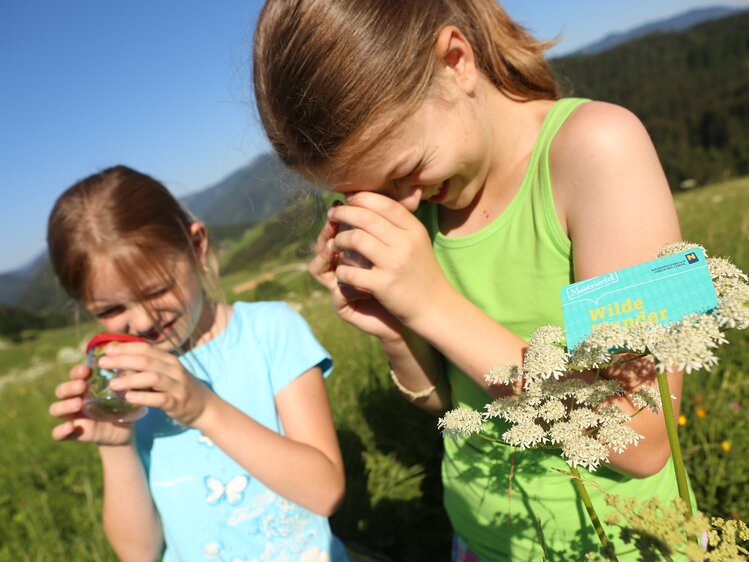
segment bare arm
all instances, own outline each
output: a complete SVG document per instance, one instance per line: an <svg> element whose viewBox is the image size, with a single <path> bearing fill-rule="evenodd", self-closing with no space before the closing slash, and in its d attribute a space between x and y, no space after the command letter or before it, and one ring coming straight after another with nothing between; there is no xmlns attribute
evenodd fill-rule
<svg viewBox="0 0 749 562"><path fill-rule="evenodd" d="M86 365L79 365L70 370L70 379L57 386L55 393L58 400L50 404L49 413L63 421L52 430L52 437L57 441L70 440L96 443L99 447L104 480L103 523L107 538L120 559L126 562L135 562L157 560L163 547L163 536L159 517L152 500L146 478L133 441L132 424L120 424L92 420L82 414L83 399L90 370Z"/></svg>
<svg viewBox="0 0 749 562"><path fill-rule="evenodd" d="M102 463L104 486L103 511L103 524L106 535L118 557L124 562L139 562L157 560L163 547L163 537L160 520L152 500L144 472L133 442L124 445L100 445L99 450Z"/></svg>
<svg viewBox="0 0 749 562"><path fill-rule="evenodd" d="M288 384L276 395L276 403L285 434L281 435L257 422L213 393L209 394L204 411L192 424L263 484L280 495L316 513L326 516L333 515L343 498L345 490L343 465L322 375L320 369L315 367Z"/></svg>
<svg viewBox="0 0 749 562"><path fill-rule="evenodd" d="M405 329L403 337L391 340L381 340L382 347L388 357L393 376L399 385L411 392L405 392L401 389L401 394L419 408L435 415L440 415L450 408L451 404L449 385L442 359L433 347L416 334ZM434 389L425 396L419 398L418 393L423 393L432 388Z"/></svg>
<svg viewBox="0 0 749 562"><path fill-rule="evenodd" d="M659 248L666 244L680 239L678 221L670 191L650 138L639 120L625 109L605 103L589 103L580 107L570 118L554 141L551 153L555 200L560 220L569 233L573 248L575 279L580 280L654 259ZM612 453L610 463L612 467L632 475L645 476L657 472L668 459L669 449L662 415L644 411L638 414L629 425L646 438L637 446L629 448L620 454ZM641 361L608 372L606 375L632 391L642 385L657 386L654 368ZM675 416L679 412L682 387L682 373L672 371L668 376ZM626 412L633 413L637 410L626 398L614 402Z"/></svg>

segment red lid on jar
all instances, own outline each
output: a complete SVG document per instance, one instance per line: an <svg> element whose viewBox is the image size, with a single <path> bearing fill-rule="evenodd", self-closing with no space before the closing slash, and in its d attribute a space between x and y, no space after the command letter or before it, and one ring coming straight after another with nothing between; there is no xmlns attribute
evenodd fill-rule
<svg viewBox="0 0 749 562"><path fill-rule="evenodd" d="M146 341L145 339L140 337L126 334L120 334L102 333L93 337L88 343L86 349L86 354L93 348L105 345L111 342L141 342Z"/></svg>

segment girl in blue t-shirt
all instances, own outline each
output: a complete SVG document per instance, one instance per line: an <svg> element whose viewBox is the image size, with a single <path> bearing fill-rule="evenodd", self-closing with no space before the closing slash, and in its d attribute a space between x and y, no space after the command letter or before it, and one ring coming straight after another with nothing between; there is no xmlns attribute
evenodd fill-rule
<svg viewBox="0 0 749 562"><path fill-rule="evenodd" d="M79 181L59 197L48 220L48 244L52 264L62 287L95 317L106 333L135 335L145 340L108 345L97 363L103 369L120 371L109 385L130 403L147 407L149 412L136 423L97 421L84 415L83 408L91 369L84 364L72 368L69 380L58 385L50 413L63 421L52 430L53 439L96 442L102 459L104 483L103 527L113 548L122 560L224 560L234 562L258 559L321 562L347 560L341 544L331 534L327 519L341 503L344 493L343 465L323 380L332 362L300 316L283 303L222 303L209 296L218 281L204 224L193 219L159 181L126 167L117 166Z"/></svg>

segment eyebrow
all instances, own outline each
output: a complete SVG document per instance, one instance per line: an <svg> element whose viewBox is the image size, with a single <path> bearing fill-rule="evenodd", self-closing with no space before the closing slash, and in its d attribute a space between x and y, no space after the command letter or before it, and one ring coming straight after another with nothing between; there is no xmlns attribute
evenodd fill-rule
<svg viewBox="0 0 749 562"><path fill-rule="evenodd" d="M414 166L406 173L398 173L404 166L407 163L413 159L414 154L418 154L418 151L411 151L406 154L406 156L400 159L397 164L393 166L386 176L386 179L390 179L410 176L417 170L424 160L423 154L419 157Z"/></svg>
<svg viewBox="0 0 749 562"><path fill-rule="evenodd" d="M146 297L152 294L165 290L169 290L173 288L177 280L171 278L162 283L148 285L141 289L141 293ZM122 302L119 300L112 300L104 299L98 300L94 298L89 300L89 304L93 310L93 308L111 308L117 306L121 306L128 303L129 299Z"/></svg>

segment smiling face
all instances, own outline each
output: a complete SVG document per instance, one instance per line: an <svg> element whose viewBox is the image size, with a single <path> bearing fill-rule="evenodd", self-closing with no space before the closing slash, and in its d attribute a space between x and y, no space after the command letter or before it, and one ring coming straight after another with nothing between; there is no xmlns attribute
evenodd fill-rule
<svg viewBox="0 0 749 562"><path fill-rule="evenodd" d="M395 107L391 115L383 114L366 125L343 146L340 161L333 160L329 168L317 170L317 180L336 192L375 191L389 196L413 212L421 200L428 200L443 207L446 212L470 209L481 195L492 164L493 129L486 91L497 91L477 69L471 47L458 29L449 26L441 30L434 49L436 65L428 93L416 109L404 119Z"/></svg>
<svg viewBox="0 0 749 562"><path fill-rule="evenodd" d="M136 335L144 338L158 347L168 351L189 347L195 334L200 332L200 324L206 302L199 277L188 257L182 255L168 264L169 276L160 275L156 272L147 273L136 279L137 291L133 289L133 278L125 279L110 261L99 260L88 284L88 295L84 303L86 308L97 320L106 332Z"/></svg>
<svg viewBox="0 0 749 562"><path fill-rule="evenodd" d="M469 207L481 192L490 167L490 128L479 117L480 111L473 99L452 88L448 95L430 96L415 113L399 124L381 141L374 146L362 157L340 172L331 174L323 180L334 191L344 194L359 191L375 191L388 196L414 211L421 200L427 200L453 210L460 210Z"/></svg>

